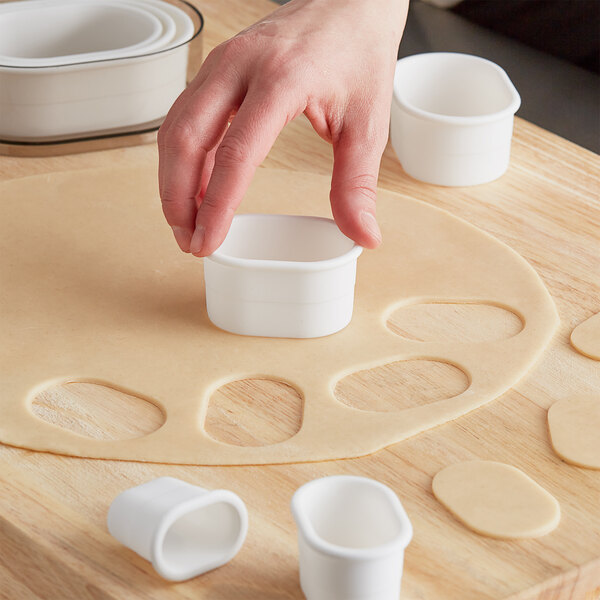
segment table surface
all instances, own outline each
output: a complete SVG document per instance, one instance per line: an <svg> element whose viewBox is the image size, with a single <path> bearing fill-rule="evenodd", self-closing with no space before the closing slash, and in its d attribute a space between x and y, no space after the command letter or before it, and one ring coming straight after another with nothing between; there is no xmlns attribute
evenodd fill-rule
<svg viewBox="0 0 600 600"><path fill-rule="evenodd" d="M600 587L600 472L571 467L554 455L547 439L546 410L553 402L576 393L600 393L600 364L576 353L567 342L572 328L600 309L600 157L517 118L515 125L512 160L508 173L497 182L472 188L443 188L417 182L404 174L390 146L384 154L379 185L446 209L506 242L534 266L555 298L562 324L541 361L519 384L494 402L464 417L365 458L321 463L254 467L194 467L71 458L0 446L0 599L203 598L213 600L266 600L302 598L298 583L295 529L288 505L297 486L326 474L351 473L374 477L396 490L414 524L415 536L406 553L403 599L562 599L599 597ZM106 511L113 497L126 488L165 474L210 488L225 487L238 493L249 506L250 532L241 553L227 566L185 583L171 584L160 579L148 564L111 538L105 528ZM431 479L444 465L475 458L501 460L524 470L560 500L562 521L554 532L540 539L509 542L484 538L462 527L432 496ZM273 382L242 382L214 397L206 429L217 438L241 444L268 443L292 433L299 417L292 392ZM140 401L88 384L71 384L42 393L36 410L52 412L58 404L74 406L72 414L63 417L93 435L113 436L141 434L159 426L160 414ZM0 158L0 180L75 169L157 163L156 145L149 145L51 158ZM332 149L312 131L304 116L287 125L263 166L330 174ZM207 0L197 3L206 17L205 44L207 51L274 8L267 1ZM393 393L392 371L381 370L348 383L348 396L373 383ZM77 409L77 403L85 404L87 413ZM462 327L460 319L449 327Z"/></svg>

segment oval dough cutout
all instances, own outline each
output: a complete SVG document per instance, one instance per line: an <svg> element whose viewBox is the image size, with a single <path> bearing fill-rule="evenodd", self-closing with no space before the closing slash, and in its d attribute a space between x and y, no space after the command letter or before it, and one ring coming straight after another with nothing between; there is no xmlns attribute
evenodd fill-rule
<svg viewBox="0 0 600 600"><path fill-rule="evenodd" d="M165 415L159 407L148 401L104 385L84 382L73 382L47 388L36 395L31 405L31 410L38 418L86 437L103 440L122 440L142 437L159 429L165 422Z"/></svg>
<svg viewBox="0 0 600 600"><path fill-rule="evenodd" d="M342 403L358 409L382 412L390 412L410 408L453 397L465 391L469 386L469 379L463 371L452 365L440 361L420 359L393 362L371 369L358 371L340 380L335 386L335 396Z"/></svg>
<svg viewBox="0 0 600 600"><path fill-rule="evenodd" d="M233 381L218 388L211 396L203 427L210 437L219 441L238 446L260 446L278 443L288 439L299 431L302 423L303 401L301 394L291 386L285 383L263 378L257 378Z"/></svg>
<svg viewBox="0 0 600 600"><path fill-rule="evenodd" d="M595 398L577 398L562 400L557 402L551 406L548 412L548 425L552 445L557 455L567 462L581 467L593 469L600 469L600 395Z"/></svg>
<svg viewBox="0 0 600 600"><path fill-rule="evenodd" d="M388 319L387 324L390 330L403 338L425 342L468 342L475 343L496 341L513 337L523 329L523 324L520 318L513 312L494 305L479 303L441 303L437 302L407 305L395 310Z"/></svg>
<svg viewBox="0 0 600 600"><path fill-rule="evenodd" d="M504 539L534 538L547 534L556 528L560 520L560 506L555 498L523 472L512 466L492 461L475 460L452 465L437 473L432 484L434 495L454 516L469 528L482 535Z"/></svg>
<svg viewBox="0 0 600 600"><path fill-rule="evenodd" d="M595 360L600 361L600 313L597 313L580 324L571 332L571 343L577 351L586 356Z"/></svg>

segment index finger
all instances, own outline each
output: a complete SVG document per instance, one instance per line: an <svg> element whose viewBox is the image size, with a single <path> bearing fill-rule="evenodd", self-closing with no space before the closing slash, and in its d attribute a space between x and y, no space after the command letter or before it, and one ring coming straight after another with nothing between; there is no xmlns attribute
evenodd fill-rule
<svg viewBox="0 0 600 600"><path fill-rule="evenodd" d="M287 109L285 99L259 93L249 93L239 109L215 154L215 163L207 189L197 212L196 227L189 250L196 256L206 256L215 251L224 239L229 229L235 211L241 202L249 186L256 169L265 158L281 130L294 115Z"/></svg>
<svg viewBox="0 0 600 600"><path fill-rule="evenodd" d="M195 225L196 211L196 198L200 191L202 174L207 153L219 142L227 125L230 114L236 107L240 91L214 81L209 80L188 98L185 107L181 109L159 141L159 188L164 214L182 250L189 251L189 246Z"/></svg>

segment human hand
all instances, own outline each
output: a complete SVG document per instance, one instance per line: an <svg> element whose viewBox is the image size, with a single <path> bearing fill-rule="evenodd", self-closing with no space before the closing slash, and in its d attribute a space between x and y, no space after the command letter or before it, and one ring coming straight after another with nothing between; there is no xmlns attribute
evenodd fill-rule
<svg viewBox="0 0 600 600"><path fill-rule="evenodd" d="M382 240L375 216L376 185L380 161L387 140L394 70L397 52L406 17L408 0L293 0L264 19L214 49L207 57L196 77L173 105L159 131L159 186L164 214L181 249L197 256L207 256L216 250L227 234L235 211L241 202L256 169L264 159L283 127L298 115L305 114L318 134L333 145L334 161L330 198L334 219L343 233L365 248L375 248Z"/></svg>

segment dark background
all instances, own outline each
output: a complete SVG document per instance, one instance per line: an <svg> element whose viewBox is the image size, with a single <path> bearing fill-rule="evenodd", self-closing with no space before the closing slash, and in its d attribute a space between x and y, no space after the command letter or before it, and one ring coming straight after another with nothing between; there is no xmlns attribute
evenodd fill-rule
<svg viewBox="0 0 600 600"><path fill-rule="evenodd" d="M406 28L399 50L399 57L430 51L464 52L490 59L505 69L522 97L522 105L517 115L600 154L600 77L598 73L600 58L600 0L465 0L452 9L442 9L419 0L411 0ZM275 0L282 5L288 0Z"/></svg>

